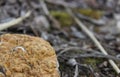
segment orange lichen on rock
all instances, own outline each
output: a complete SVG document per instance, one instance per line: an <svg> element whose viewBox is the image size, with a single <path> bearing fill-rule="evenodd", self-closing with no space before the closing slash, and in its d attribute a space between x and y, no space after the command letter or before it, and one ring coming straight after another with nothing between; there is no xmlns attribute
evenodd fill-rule
<svg viewBox="0 0 120 77"><path fill-rule="evenodd" d="M54 50L49 43L44 40L41 38L36 37L27 35L19 34L5 34L0 36L0 77L59 77L57 61L56 55Z"/></svg>

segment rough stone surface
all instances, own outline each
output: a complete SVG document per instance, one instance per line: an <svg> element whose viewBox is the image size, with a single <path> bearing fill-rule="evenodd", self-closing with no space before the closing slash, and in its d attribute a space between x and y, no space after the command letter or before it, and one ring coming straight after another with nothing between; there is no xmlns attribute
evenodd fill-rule
<svg viewBox="0 0 120 77"><path fill-rule="evenodd" d="M59 77L57 62L57 60L54 49L50 46L50 44L41 38L31 36L27 35L17 34L5 34L0 36L0 77Z"/></svg>

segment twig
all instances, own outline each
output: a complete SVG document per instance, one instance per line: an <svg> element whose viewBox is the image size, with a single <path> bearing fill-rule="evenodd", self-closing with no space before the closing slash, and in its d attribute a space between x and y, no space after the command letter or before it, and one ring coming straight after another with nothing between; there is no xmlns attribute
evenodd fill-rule
<svg viewBox="0 0 120 77"><path fill-rule="evenodd" d="M70 8L76 8L80 6L78 5L66 3L64 0L45 0L46 2L52 4L61 6L66 5Z"/></svg>
<svg viewBox="0 0 120 77"><path fill-rule="evenodd" d="M78 71L78 65L76 63L75 68L74 77L78 77L79 72Z"/></svg>
<svg viewBox="0 0 120 77"><path fill-rule="evenodd" d="M23 46L17 46L13 48L12 51L17 51L15 50L20 49L24 52L27 52Z"/></svg>
<svg viewBox="0 0 120 77"><path fill-rule="evenodd" d="M45 14L52 22L53 23L53 27L57 29L60 29L60 23L50 14L48 9L44 1L45 0L40 0L40 3Z"/></svg>
<svg viewBox="0 0 120 77"><path fill-rule="evenodd" d="M88 65L91 75L91 77L97 77L95 75L95 71L93 69L91 65Z"/></svg>
<svg viewBox="0 0 120 77"><path fill-rule="evenodd" d="M88 28L87 30L87 27L74 15L70 8L64 5L64 6L66 9L66 10L75 21L82 30L87 34L96 45L100 50L103 54L108 55L108 54L101 44L100 43L95 37L93 33L91 31L90 32ZM109 62L118 74L120 74L120 70L113 60L110 59L108 60Z"/></svg>
<svg viewBox="0 0 120 77"><path fill-rule="evenodd" d="M77 14L78 18L85 20L96 25L105 25L106 21L102 20L99 19L99 20L94 19L86 16L79 13Z"/></svg>
<svg viewBox="0 0 120 77"><path fill-rule="evenodd" d="M31 12L30 11L26 13L25 16L20 17L10 21L6 23L0 24L0 31L10 27L20 23L21 22L25 19L30 16Z"/></svg>
<svg viewBox="0 0 120 77"><path fill-rule="evenodd" d="M90 57L95 58L102 58L109 59L113 60L118 61L120 62L120 59L110 55L106 55L100 52L92 50L85 49L78 47L68 47L64 49L56 55L59 57L59 56L64 56L62 55L62 54L66 52L68 52L72 50L73 51L79 50L80 51L84 51L84 53L80 52L80 54L70 55L64 55L65 56L64 57L68 58L66 57L73 58L86 58Z"/></svg>

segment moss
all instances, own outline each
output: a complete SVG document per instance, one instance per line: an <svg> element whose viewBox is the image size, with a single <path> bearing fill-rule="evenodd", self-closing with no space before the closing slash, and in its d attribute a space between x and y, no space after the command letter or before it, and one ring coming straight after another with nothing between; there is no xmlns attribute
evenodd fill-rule
<svg viewBox="0 0 120 77"><path fill-rule="evenodd" d="M93 66L94 67L96 67L96 64L100 63L102 60L100 59L90 58L86 58L84 62Z"/></svg>
<svg viewBox="0 0 120 77"><path fill-rule="evenodd" d="M98 19L102 17L103 15L103 11L90 9L89 8L87 9L77 9L76 11L83 15L96 19Z"/></svg>
<svg viewBox="0 0 120 77"><path fill-rule="evenodd" d="M67 12L61 11L51 11L51 13L50 11L51 15L55 17L60 23L62 27L69 26L71 26L73 24L73 20Z"/></svg>

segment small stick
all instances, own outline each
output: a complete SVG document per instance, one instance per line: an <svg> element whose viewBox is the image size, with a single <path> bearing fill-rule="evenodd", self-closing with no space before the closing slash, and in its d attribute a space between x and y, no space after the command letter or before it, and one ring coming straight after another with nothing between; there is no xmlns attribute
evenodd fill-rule
<svg viewBox="0 0 120 77"><path fill-rule="evenodd" d="M53 27L59 30L60 28L60 24L50 13L44 1L45 0L40 0L40 3L45 14L53 23Z"/></svg>
<svg viewBox="0 0 120 77"><path fill-rule="evenodd" d="M20 49L24 52L26 52L25 48L22 46L16 46L16 47L11 50L13 51L17 51L15 50Z"/></svg>
<svg viewBox="0 0 120 77"><path fill-rule="evenodd" d="M78 71L78 65L76 63L75 68L74 77L78 77L79 72Z"/></svg>
<svg viewBox="0 0 120 77"><path fill-rule="evenodd" d="M6 23L0 24L0 31L8 28L17 24L18 24L31 15L31 12L29 11L25 14L26 15L12 20Z"/></svg>
<svg viewBox="0 0 120 77"><path fill-rule="evenodd" d="M103 54L108 55L108 54L101 44L100 43L96 38L92 32L91 31L90 32L88 28L87 30L87 27L74 15L70 8L64 5L64 6L66 9L66 10L75 21L82 30L87 34L96 45L100 50ZM120 74L120 70L113 60L110 59L108 60L111 65L115 70L118 74Z"/></svg>

